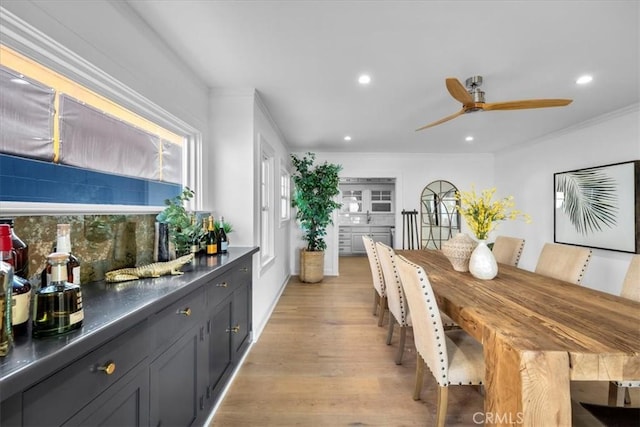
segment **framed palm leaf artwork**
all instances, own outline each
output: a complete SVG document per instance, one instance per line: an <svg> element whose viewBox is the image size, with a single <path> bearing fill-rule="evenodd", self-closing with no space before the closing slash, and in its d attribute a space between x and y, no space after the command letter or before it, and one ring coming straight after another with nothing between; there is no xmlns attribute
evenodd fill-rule
<svg viewBox="0 0 640 427"><path fill-rule="evenodd" d="M554 213L554 242L631 253L640 253L640 160L556 173L554 175L555 208Z"/></svg>

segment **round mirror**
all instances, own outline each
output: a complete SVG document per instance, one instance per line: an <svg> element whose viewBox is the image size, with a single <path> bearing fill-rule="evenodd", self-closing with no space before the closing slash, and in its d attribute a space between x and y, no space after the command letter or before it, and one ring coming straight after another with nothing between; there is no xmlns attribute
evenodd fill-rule
<svg viewBox="0 0 640 427"><path fill-rule="evenodd" d="M456 208L459 203L454 196L458 189L452 183L442 180L438 180L430 183L423 189L421 196L421 245L422 249L440 249L442 242L448 240L456 234L460 232L460 215Z"/></svg>

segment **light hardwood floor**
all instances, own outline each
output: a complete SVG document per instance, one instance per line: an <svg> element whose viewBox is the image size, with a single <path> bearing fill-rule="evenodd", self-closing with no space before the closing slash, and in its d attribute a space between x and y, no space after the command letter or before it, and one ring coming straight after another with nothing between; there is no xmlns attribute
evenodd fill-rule
<svg viewBox="0 0 640 427"><path fill-rule="evenodd" d="M386 346L387 312L384 327L377 327L377 317L372 316L373 290L368 262L365 257L340 257L340 277L326 277L321 284L302 284L295 276L291 279L261 336L254 345L213 418L209 427L280 426L430 426L434 423L436 399L436 384L427 372L420 401L412 400L416 358L412 333L408 332L402 366L393 363L400 334L396 331L391 345ZM476 387L451 387L446 426L475 426L483 418L483 396ZM605 404L607 397L607 383L577 383L572 385L572 397L577 401ZM603 426L576 403L573 409L573 426ZM640 395L634 392L631 397L636 404L640 399Z"/></svg>

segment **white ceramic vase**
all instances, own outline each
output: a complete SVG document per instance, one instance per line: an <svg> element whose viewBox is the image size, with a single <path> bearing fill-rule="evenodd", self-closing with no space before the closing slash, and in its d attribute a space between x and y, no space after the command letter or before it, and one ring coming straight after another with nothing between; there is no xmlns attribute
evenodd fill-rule
<svg viewBox="0 0 640 427"><path fill-rule="evenodd" d="M491 280L497 275L498 269L496 260L491 250L487 245L486 240L479 240L478 245L472 252L469 262L469 272L476 278L484 280Z"/></svg>

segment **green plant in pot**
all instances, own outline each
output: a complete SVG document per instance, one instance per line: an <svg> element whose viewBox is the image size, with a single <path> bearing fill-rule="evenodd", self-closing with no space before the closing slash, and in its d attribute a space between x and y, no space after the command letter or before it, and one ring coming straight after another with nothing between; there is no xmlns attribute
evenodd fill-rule
<svg viewBox="0 0 640 427"><path fill-rule="evenodd" d="M194 197L195 193L186 186L182 192L173 198L165 200L166 208L155 217L157 221L168 225L169 233L169 238L174 247L177 258L190 253L192 245L194 241L200 241L205 234L201 225L193 222L194 216L187 211L184 204Z"/></svg>
<svg viewBox="0 0 640 427"><path fill-rule="evenodd" d="M334 199L339 193L339 176L342 166L326 162L314 165L316 154L309 152L301 157L291 154L291 160L295 171L292 176L294 187L292 202L292 207L297 208L296 217L303 232L303 239L307 244L300 254L300 280L304 282L313 283L323 280L325 240L327 226L333 223L332 218L332 212L342 206Z"/></svg>

